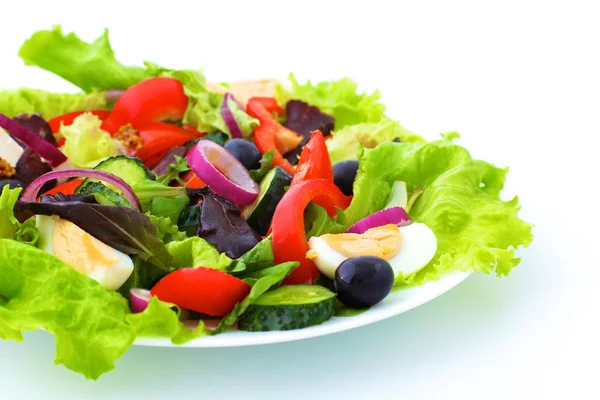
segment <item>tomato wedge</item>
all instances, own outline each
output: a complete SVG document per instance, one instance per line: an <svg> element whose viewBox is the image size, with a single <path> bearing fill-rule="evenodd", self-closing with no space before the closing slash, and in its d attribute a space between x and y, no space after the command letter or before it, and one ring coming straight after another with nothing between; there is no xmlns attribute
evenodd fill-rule
<svg viewBox="0 0 600 400"><path fill-rule="evenodd" d="M44 195L54 195L60 193L65 195L69 195L74 194L77 187L84 181L80 179L76 179L74 180L68 181L62 184L57 186L50 190L44 193Z"/></svg>
<svg viewBox="0 0 600 400"><path fill-rule="evenodd" d="M236 304L243 300L250 292L251 286L236 277L215 269L203 267L183 268L172 272L160 280L151 290L151 294L158 297L162 301L172 303L182 308L217 317L223 316L232 311Z"/></svg>
<svg viewBox="0 0 600 400"><path fill-rule="evenodd" d="M311 139L302 150L296 172L290 185L295 185L302 181L322 178L333 182L333 172L330 157L325 143L325 139L320 130L311 132Z"/></svg>
<svg viewBox="0 0 600 400"><path fill-rule="evenodd" d="M184 92L183 85L176 79L164 77L155 77L143 81L127 89L118 100L111 114L101 128L113 134L123 125L130 123L137 129L142 124L164 121L177 121L182 119L186 111L189 101Z"/></svg>
<svg viewBox="0 0 600 400"><path fill-rule="evenodd" d="M170 149L184 144L199 137L199 135L173 124L165 123L150 123L139 127L138 132L142 140L142 147L133 154L141 160L147 167L152 168L163 158Z"/></svg>

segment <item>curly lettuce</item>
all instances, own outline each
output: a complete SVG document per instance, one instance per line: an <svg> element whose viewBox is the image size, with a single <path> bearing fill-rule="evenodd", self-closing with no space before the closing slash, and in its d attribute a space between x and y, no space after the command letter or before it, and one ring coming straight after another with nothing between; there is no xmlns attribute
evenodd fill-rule
<svg viewBox="0 0 600 400"><path fill-rule="evenodd" d="M44 30L34 33L22 46L19 51L19 55L27 65L37 66L61 77L88 93L99 90L120 89L125 89L139 82L147 77L147 72L144 68L137 66L125 66L116 59L108 37L107 28L102 35L92 43L85 42L73 33L65 34L60 26L55 26L50 30Z"/></svg>
<svg viewBox="0 0 600 400"><path fill-rule="evenodd" d="M83 111L103 109L109 109L111 105L106 101L105 92L95 92L87 94L83 93L54 93L36 89L22 88L14 90L0 90L0 113L12 117L24 113L30 114L35 113L40 113L46 120L74 111Z"/></svg>
<svg viewBox="0 0 600 400"><path fill-rule="evenodd" d="M114 364L130 347L137 337L167 337L175 344L181 344L208 333L202 325L196 330L188 329L179 319L179 313L172 310L173 305L153 299L143 313L131 315L127 300L118 293L105 290L100 284L72 268L53 256L31 246L11 240L0 239L0 339L22 341L22 332L44 329L56 337L56 355L55 362L83 375L89 379L96 379L114 368Z"/></svg>
<svg viewBox="0 0 600 400"><path fill-rule="evenodd" d="M413 142L424 142L424 139L403 127L397 122L384 116L378 123L364 123L343 127L345 128L333 132L333 138L326 142L332 163L348 160L357 160L361 152L362 148L373 148L382 143L398 139L402 141Z"/></svg>
<svg viewBox="0 0 600 400"><path fill-rule="evenodd" d="M399 179L406 182L409 193L418 194L409 214L413 220L424 223L433 230L438 240L438 249L434 258L426 267L416 274L400 278L399 283L417 284L436 279L450 271L470 271L488 273L494 272L499 276L507 275L521 260L515 256L515 249L531 244L532 238L532 226L518 217L519 205L517 197L505 202L500 196L508 170L496 167L486 162L472 159L468 151L450 140L441 140L425 143L384 143L373 149L365 149L360 159L360 167L354 186L354 198L349 208L345 210L347 227L384 207L391 192L393 183ZM449 139L457 136L452 134Z"/></svg>
<svg viewBox="0 0 600 400"><path fill-rule="evenodd" d="M79 168L94 168L101 161L105 159L122 153L122 147L120 143L112 138L109 133L105 132L101 128L102 121L96 116L90 113L86 113L77 117L71 125L61 127L60 133L66 140L65 144L62 149L63 153L67 156L72 165Z"/></svg>
<svg viewBox="0 0 600 400"><path fill-rule="evenodd" d="M309 81L303 85L298 82L293 74L289 74L290 88L279 84L276 89L276 96L279 103L283 105L293 99L300 100L317 107L324 113L331 115L335 118L335 128L340 129L346 126L362 123L377 123L384 117L385 107L380 101L381 96L378 90L372 93L358 93L358 84L348 77L334 81L327 81L314 84Z"/></svg>

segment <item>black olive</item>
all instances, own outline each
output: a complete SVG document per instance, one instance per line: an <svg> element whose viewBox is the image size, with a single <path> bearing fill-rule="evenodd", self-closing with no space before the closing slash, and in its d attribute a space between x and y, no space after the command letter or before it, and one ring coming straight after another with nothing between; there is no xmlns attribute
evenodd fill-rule
<svg viewBox="0 0 600 400"><path fill-rule="evenodd" d="M340 264L336 271L334 285L339 300L347 306L355 308L363 308L372 306L378 303L386 297L390 292L394 283L394 273L392 268L388 262L380 258L372 256L360 256L346 260Z"/></svg>
<svg viewBox="0 0 600 400"><path fill-rule="evenodd" d="M237 138L239 139L231 139L225 143L224 148L242 163L248 170L260 168L261 153L256 146L251 141Z"/></svg>
<svg viewBox="0 0 600 400"><path fill-rule="evenodd" d="M346 195L353 195L353 184L357 174L358 170L359 162L355 160L350 160L337 163L333 166L334 180L335 185Z"/></svg>

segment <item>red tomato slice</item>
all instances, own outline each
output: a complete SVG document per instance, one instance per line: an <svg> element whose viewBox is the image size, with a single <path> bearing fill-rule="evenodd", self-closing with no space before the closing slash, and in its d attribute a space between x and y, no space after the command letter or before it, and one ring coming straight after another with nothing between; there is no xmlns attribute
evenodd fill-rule
<svg viewBox="0 0 600 400"><path fill-rule="evenodd" d="M124 92L117 102L110 116L103 125L103 129L111 133L115 133L123 125L130 123L136 128L143 124L164 121L175 121L183 119L188 103L188 99L184 92L182 83L175 79L164 77L155 77L141 82L132 86Z"/></svg>
<svg viewBox="0 0 600 400"><path fill-rule="evenodd" d="M249 293L251 289L250 285L239 279L224 272L210 268L202 267L195 268L183 268L172 272L160 280L151 290L151 294L158 297L162 301L172 303L182 308L218 317L223 316L232 311L236 304L243 300Z"/></svg>
<svg viewBox="0 0 600 400"><path fill-rule="evenodd" d="M142 140L142 147L134 154L149 168L153 168L166 154L170 149L184 144L199 137L195 134L176 125L167 123L151 123L139 127L138 132Z"/></svg>
<svg viewBox="0 0 600 400"><path fill-rule="evenodd" d="M57 186L50 190L44 193L44 195L54 195L58 193L63 193L61 194L68 195L73 194L75 193L75 189L84 181L80 179L77 179L75 180L68 181L62 184Z"/></svg>

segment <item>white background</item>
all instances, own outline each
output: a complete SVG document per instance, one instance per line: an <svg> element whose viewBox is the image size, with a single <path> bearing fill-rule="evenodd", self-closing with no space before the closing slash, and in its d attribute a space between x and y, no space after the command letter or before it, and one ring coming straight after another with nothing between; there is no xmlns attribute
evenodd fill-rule
<svg viewBox="0 0 600 400"><path fill-rule="evenodd" d="M53 363L54 341L47 333L27 333L25 343L0 342L0 397L25 399L150 398L372 399L538 399L554 395L570 399L600 399L598 380L600 291L598 250L599 246L600 72L600 30L594 2L566 1L438 2L411 1L395 6L392 1L336 2L298 0L293 2L160 2L55 2L2 2L0 25L0 88L26 86L69 91L73 88L50 74L23 66L17 55L18 47L33 31L58 23L91 41L109 26L117 58L136 65L147 59L174 68L205 67L210 80L280 76L295 70L301 78L328 79L349 75L368 89L380 88L390 113L411 129L432 139L440 132L456 130L462 134L462 142L476 156L510 168L506 196L518 193L523 204L522 217L535 224L533 246L521 252L523 263L506 279L475 275L455 289L428 304L392 319L340 334L298 342L238 349L168 349L134 348L117 363L117 369L93 383Z"/></svg>

